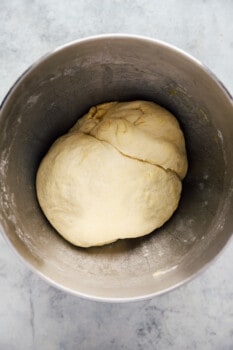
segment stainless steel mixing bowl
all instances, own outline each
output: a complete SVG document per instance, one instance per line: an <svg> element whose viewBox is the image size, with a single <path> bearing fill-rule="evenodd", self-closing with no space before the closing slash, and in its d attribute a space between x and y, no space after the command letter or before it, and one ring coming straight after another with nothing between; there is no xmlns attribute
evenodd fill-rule
<svg viewBox="0 0 233 350"><path fill-rule="evenodd" d="M5 236L18 253L36 272L55 285L75 294L99 300L121 301L138 299L158 295L187 281L210 262L221 250L229 239L233 228L233 182L232 178L233 170L232 150L233 142L233 102L228 92L206 67L196 60L182 51L163 42L141 37L122 35L106 35L73 42L58 49L39 60L22 75L7 95L1 107L0 124L0 214L2 230ZM183 186L182 198L178 209L173 217L160 229L146 237L130 240L122 240L110 245L88 249L77 248L68 243L52 228L39 208L35 188L35 177L39 163L53 141L60 135L64 133L92 106L102 102L115 100L124 101L137 99L152 100L167 108L176 115L180 122L186 139L189 162L189 170Z"/></svg>

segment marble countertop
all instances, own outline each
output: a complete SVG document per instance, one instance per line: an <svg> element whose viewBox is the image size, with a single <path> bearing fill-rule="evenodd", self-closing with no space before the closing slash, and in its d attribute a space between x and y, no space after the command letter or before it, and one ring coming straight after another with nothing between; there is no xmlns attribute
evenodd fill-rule
<svg viewBox="0 0 233 350"><path fill-rule="evenodd" d="M232 272L233 260L233 240L229 243L222 253L205 272L189 283L169 293L151 300L122 304L99 303L81 299L65 293L50 286L27 268L5 242L0 234L0 350L41 350L105 349L142 350L196 349L201 350L233 350L233 276ZM32 62L50 50L67 42L94 34L120 32L145 35L169 42L185 50L205 63L222 81L231 93L233 93L233 1L199 0L195 1L179 0L153 1L145 0L101 0L71 0L66 2L59 0L0 0L0 102L17 78Z"/></svg>

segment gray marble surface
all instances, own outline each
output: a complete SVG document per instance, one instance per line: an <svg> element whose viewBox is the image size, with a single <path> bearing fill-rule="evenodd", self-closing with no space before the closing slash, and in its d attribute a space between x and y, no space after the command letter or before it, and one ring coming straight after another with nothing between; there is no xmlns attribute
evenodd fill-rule
<svg viewBox="0 0 233 350"><path fill-rule="evenodd" d="M54 288L29 271L0 235L0 350L41 350L123 349L127 350L148 349L163 350L174 349L233 350L233 256L232 252L233 242L231 241L223 252L207 270L190 283L170 293L150 300L125 304L109 304L93 302L68 295ZM233 94L233 1L207 0L169 0L161 1L139 0L78 0L65 1L55 0L0 0L0 101L18 76L35 60L48 51L69 41L91 35L103 33L121 32L145 35L167 41L185 50L204 62L219 77L229 90Z"/></svg>

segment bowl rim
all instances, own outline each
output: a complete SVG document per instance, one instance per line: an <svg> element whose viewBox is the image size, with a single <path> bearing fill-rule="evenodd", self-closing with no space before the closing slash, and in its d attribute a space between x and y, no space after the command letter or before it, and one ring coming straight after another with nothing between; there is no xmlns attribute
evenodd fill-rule
<svg viewBox="0 0 233 350"><path fill-rule="evenodd" d="M23 71L15 81L7 92L0 105L0 114L7 100L13 92L17 87L23 78L24 78L39 65L54 55L74 45L85 43L98 40L109 39L133 39L153 44L157 44L178 53L185 58L188 59L194 63L201 69L210 76L231 101L233 106L233 97L229 91L217 76L212 71L208 66L203 63L198 59L193 56L182 49L179 48L174 45L159 39L152 38L147 36L133 34L119 33L110 33L106 34L99 34L77 39L64 44L59 46L54 49L50 50L46 53L41 56L32 63L27 69Z"/></svg>

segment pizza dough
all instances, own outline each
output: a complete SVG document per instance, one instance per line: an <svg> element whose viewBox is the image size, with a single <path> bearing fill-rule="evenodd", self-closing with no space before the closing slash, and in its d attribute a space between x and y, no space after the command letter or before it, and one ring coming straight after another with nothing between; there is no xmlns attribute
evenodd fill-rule
<svg viewBox="0 0 233 350"><path fill-rule="evenodd" d="M149 233L161 226L169 219L178 206L182 186L181 181L187 173L187 159L183 134L175 117L169 112L155 103L143 101L121 103L112 102L92 107L86 115L80 119L67 134L59 138L52 146L42 161L37 174L36 184L38 200L44 213L52 225L65 239L78 246L87 247L106 244L120 239L138 237Z"/></svg>

